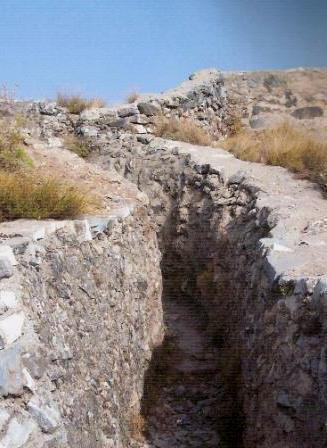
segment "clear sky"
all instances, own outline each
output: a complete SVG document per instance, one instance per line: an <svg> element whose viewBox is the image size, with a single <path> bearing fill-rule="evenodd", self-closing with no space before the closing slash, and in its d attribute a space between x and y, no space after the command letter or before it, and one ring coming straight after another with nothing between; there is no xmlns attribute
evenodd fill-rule
<svg viewBox="0 0 327 448"><path fill-rule="evenodd" d="M122 98L133 89L142 92L158 92L174 86L196 70L211 67L245 70L283 68L302 66L327 66L327 0L0 0L0 85L5 82L10 86L18 84L18 97L39 99L54 96L58 90L70 90L88 95L100 96L112 103Z"/></svg>

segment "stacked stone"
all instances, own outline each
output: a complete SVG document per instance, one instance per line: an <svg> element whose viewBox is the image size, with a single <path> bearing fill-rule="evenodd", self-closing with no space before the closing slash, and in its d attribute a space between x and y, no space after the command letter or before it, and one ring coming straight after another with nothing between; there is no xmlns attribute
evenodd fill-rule
<svg viewBox="0 0 327 448"><path fill-rule="evenodd" d="M160 344L162 335L160 258L154 234L142 207L118 209L109 216L94 217L73 221L39 221L21 220L0 224L0 397L0 448L105 447L120 448L126 444L133 429L131 422L138 415L143 391L143 379L154 346Z"/></svg>
<svg viewBox="0 0 327 448"><path fill-rule="evenodd" d="M220 71L212 70L191 75L189 80L184 82L176 89L157 95L142 95L135 103L114 107L107 107L95 109L87 109L79 115L69 114L65 108L60 107L55 103L39 103L39 111L41 118L41 136L46 137L70 132L74 129L80 135L93 138L104 132L110 135L113 139L123 137L128 132L142 137L153 134L156 116L168 118L175 117L192 119L200 126L206 128L210 134L216 137L223 135L226 130L224 122L227 111L227 99Z"/></svg>

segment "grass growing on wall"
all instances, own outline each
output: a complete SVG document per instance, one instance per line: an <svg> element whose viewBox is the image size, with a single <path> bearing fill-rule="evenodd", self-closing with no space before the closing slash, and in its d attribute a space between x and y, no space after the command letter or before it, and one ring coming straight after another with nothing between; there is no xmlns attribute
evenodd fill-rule
<svg viewBox="0 0 327 448"><path fill-rule="evenodd" d="M166 118L161 116L156 118L155 123L155 128L154 132L156 136L161 137L167 138L171 139L204 146L208 146L212 143L212 139L208 132L199 126L194 120L181 118Z"/></svg>
<svg viewBox="0 0 327 448"><path fill-rule="evenodd" d="M67 108L68 112L72 114L79 114L83 111L87 109L104 107L106 104L106 102L100 98L91 98L89 99L77 94L70 94L58 93L56 101L59 106Z"/></svg>

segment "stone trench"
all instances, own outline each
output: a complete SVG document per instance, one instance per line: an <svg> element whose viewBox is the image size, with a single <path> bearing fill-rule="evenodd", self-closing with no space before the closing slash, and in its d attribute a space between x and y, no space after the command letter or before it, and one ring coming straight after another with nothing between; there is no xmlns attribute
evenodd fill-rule
<svg viewBox="0 0 327 448"><path fill-rule="evenodd" d="M283 251L284 247L270 237L278 227L271 199L259 199L262 190L240 170L226 179L224 168L198 163L189 153L180 150L180 144L155 138L150 144L127 143L121 150L101 142L101 152L93 161L106 169L114 169L148 195L151 207L150 216L156 227L162 256L161 267L163 279L163 306L166 332L164 342L153 354L150 368L146 373L142 407L146 440L141 446L150 448L183 447L279 447L297 448L300 442L311 448L324 446L327 441L324 425L327 410L323 390L324 374L316 379L315 393L310 387L307 374L302 369L304 359L320 358L320 346L312 350L311 337L319 332L317 320L321 319L310 302L314 281L288 277L281 272L277 272L267 260L272 243ZM301 341L301 355L297 346L288 351L284 347L285 340L290 347L299 336ZM297 302L301 308L288 308L291 302ZM296 337L290 333L290 327L298 332Z"/></svg>
<svg viewBox="0 0 327 448"><path fill-rule="evenodd" d="M108 147L93 161L108 169L114 169L136 184L140 190L146 192L150 200L150 215L157 228L157 233L162 256L163 293L162 297L165 329L164 343L153 353L150 367L146 373L142 406L142 415L146 440L141 446L150 448L187 447L234 447L243 447L242 437L244 422L241 390L240 351L239 331L242 313L240 301L245 298L250 279L260 271L260 261L255 258L258 254L258 240L268 235L269 227L264 214L258 226L257 217L253 212L254 196L245 184L242 188L243 174L237 174L227 182L222 171L218 171L207 165L197 165L191 162L190 157L179 154L177 149L170 151L164 141L140 146L138 157L133 148L131 157L116 152L108 154Z"/></svg>
<svg viewBox="0 0 327 448"><path fill-rule="evenodd" d="M8 343L0 353L0 392L4 398L0 408L1 444L6 448L186 448L324 448L327 444L327 280L325 276L327 231L324 201L308 182L293 179L285 170L242 162L218 149L199 147L157 138L148 133L136 134L127 130L128 114L135 122L144 116L134 114L136 106L125 106L121 112L106 110L90 111L73 118L56 106L33 104L33 109L40 127L38 136L54 150L63 150L64 135L73 133L91 138L93 150L88 161L107 171L115 186L107 189L118 209L107 218L91 217L66 223L46 223L52 230L39 237L41 222L31 237L17 236L17 228L4 231L4 244L15 263L1 281L0 300L6 314L12 292L28 317L27 329L13 346ZM208 108L208 90L200 86L201 113ZM214 98L220 90L220 80L213 79ZM219 97L215 106L222 114L224 101ZM128 193L120 193L122 184L129 185ZM179 111L174 101L170 109ZM151 115L145 123L150 129Z"/></svg>

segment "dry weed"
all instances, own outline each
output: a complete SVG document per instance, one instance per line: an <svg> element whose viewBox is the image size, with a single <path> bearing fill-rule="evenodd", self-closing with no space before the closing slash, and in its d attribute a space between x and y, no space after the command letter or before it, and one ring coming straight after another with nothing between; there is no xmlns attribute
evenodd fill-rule
<svg viewBox="0 0 327 448"><path fill-rule="evenodd" d="M181 118L167 118L160 116L155 119L155 135L157 136L190 143L205 146L209 146L212 142L212 138L207 131L199 126L194 120Z"/></svg>

